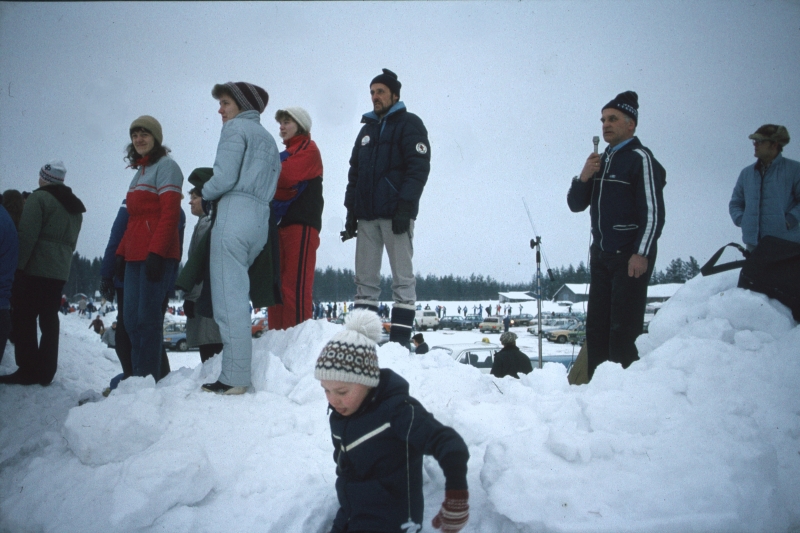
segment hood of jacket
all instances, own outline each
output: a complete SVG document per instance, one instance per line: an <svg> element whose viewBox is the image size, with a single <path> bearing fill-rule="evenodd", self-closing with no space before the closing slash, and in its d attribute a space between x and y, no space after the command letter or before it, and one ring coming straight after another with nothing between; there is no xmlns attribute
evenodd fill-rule
<svg viewBox="0 0 800 533"><path fill-rule="evenodd" d="M70 187L58 184L49 184L36 189L49 193L57 199L63 206L69 214L78 214L86 212L86 209L82 201L75 196Z"/></svg>
<svg viewBox="0 0 800 533"><path fill-rule="evenodd" d="M405 104L401 101L397 101L383 117L379 117L374 111L366 112L362 117L362 123L375 123L380 122L387 119L392 115L406 110Z"/></svg>

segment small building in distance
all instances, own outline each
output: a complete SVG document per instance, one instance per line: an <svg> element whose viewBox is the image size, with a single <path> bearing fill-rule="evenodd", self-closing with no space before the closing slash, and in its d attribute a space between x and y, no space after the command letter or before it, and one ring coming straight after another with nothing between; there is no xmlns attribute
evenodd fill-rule
<svg viewBox="0 0 800 533"><path fill-rule="evenodd" d="M522 292L502 292L498 293L499 299L499 303L517 303L535 301L536 298L528 293Z"/></svg>
<svg viewBox="0 0 800 533"><path fill-rule="evenodd" d="M557 290L553 296L553 301L560 302L570 302L575 303L588 301L589 291L589 283L567 283Z"/></svg>

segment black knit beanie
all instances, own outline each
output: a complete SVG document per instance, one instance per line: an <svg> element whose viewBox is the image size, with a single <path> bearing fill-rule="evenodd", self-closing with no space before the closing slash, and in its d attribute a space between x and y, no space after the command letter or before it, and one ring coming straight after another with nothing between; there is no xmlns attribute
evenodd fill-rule
<svg viewBox="0 0 800 533"><path fill-rule="evenodd" d="M381 74L377 76L370 82L370 86L376 83L380 83L386 85L392 93L400 97L401 84L398 80L397 74L388 69L383 68Z"/></svg>
<svg viewBox="0 0 800 533"><path fill-rule="evenodd" d="M603 110L610 108L617 109L633 119L638 126L638 96L636 92L630 91L626 91L619 94L601 109Z"/></svg>

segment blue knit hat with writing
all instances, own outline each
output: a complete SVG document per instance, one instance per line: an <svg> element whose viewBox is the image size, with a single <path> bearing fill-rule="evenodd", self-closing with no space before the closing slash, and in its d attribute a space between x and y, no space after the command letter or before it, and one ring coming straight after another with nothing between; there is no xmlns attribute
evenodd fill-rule
<svg viewBox="0 0 800 533"><path fill-rule="evenodd" d="M603 110L610 108L617 109L633 119L634 123L638 124L638 96L636 92L630 91L626 91L619 94L601 109Z"/></svg>

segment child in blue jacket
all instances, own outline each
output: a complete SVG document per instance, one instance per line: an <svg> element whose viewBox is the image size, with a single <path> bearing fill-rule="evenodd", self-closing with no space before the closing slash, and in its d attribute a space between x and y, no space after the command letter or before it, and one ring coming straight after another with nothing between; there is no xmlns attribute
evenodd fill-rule
<svg viewBox="0 0 800 533"><path fill-rule="evenodd" d="M413 533L420 530L423 517L422 466L423 454L434 455L445 475L445 498L440 511L432 522L434 527L448 533L458 533L468 521L468 490L466 478L469 454L466 444L456 431L440 423L415 399L409 396L409 383L391 370L378 368L376 344L380 337L382 325L376 314L366 309L356 309L346 317L345 330L335 335L322 351L316 363L315 377L320 380L329 402L330 421L337 475L336 488L340 508L335 517L331 533L367 533L376 532Z"/></svg>

